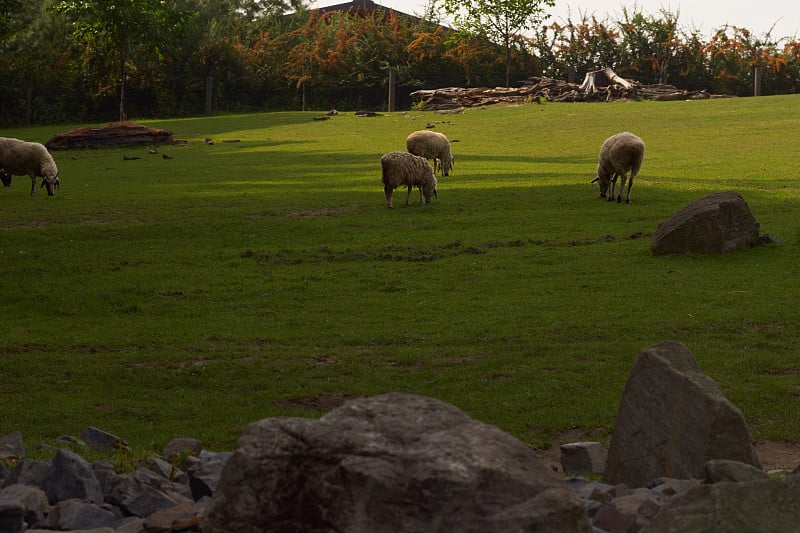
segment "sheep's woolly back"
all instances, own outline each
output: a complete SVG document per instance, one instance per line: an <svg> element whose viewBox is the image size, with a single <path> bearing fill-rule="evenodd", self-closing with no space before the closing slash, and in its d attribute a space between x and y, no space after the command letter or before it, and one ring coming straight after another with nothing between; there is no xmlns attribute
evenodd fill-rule
<svg viewBox="0 0 800 533"><path fill-rule="evenodd" d="M28 175L32 177L43 177L49 180L54 180L58 173L56 163L44 145L39 143L23 141L18 139L0 137L0 169L4 170L11 175Z"/></svg>
<svg viewBox="0 0 800 533"><path fill-rule="evenodd" d="M630 132L623 132L612 136L605 140L600 149L598 165L598 176L610 179L616 174L621 174L629 172L634 176L638 173L643 161L645 145L642 139Z"/></svg>
<svg viewBox="0 0 800 533"><path fill-rule="evenodd" d="M433 170L426 158L403 152L396 151L384 154L381 158L382 174L382 180L384 187L396 188L402 186L416 186L427 192L436 189L437 183Z"/></svg>
<svg viewBox="0 0 800 533"><path fill-rule="evenodd" d="M428 130L420 130L411 133L406 140L407 152L429 159L441 161L443 175L448 175L453 162L453 157L450 142L444 134Z"/></svg>

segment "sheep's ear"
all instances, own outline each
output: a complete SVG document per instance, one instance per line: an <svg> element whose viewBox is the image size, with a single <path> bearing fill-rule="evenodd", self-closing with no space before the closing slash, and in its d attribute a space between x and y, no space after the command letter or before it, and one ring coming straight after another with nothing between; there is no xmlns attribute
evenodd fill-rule
<svg viewBox="0 0 800 533"><path fill-rule="evenodd" d="M592 183L594 183L598 181L599 179L599 177L595 177L591 182Z"/></svg>

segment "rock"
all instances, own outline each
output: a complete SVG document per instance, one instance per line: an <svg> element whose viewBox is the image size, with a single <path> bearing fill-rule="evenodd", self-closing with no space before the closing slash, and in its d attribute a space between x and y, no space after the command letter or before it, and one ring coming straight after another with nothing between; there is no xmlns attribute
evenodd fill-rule
<svg viewBox="0 0 800 533"><path fill-rule="evenodd" d="M706 463L705 468L706 472L705 481L710 484L721 482L739 482L752 481L769 478L766 473L750 464L746 464L735 461L725 460L711 460Z"/></svg>
<svg viewBox="0 0 800 533"><path fill-rule="evenodd" d="M190 438L174 438L164 448L161 455L169 462L181 466L187 456L198 456L202 449L202 443L198 439Z"/></svg>
<svg viewBox="0 0 800 533"><path fill-rule="evenodd" d="M451 405L426 397L395 393L349 401L318 419L274 418L251 423L239 441L236 452L226 464L202 526L204 533L313 530L429 532L446 524L449 530L484 532L546 530L564 532L590 532L591 527L580 501L531 449L499 429L473 420Z"/></svg>
<svg viewBox="0 0 800 533"><path fill-rule="evenodd" d="M156 512L147 518L144 522L144 527L147 533L169 533L175 531L183 531L193 527L199 527L207 502L190 505L183 504Z"/></svg>
<svg viewBox="0 0 800 533"><path fill-rule="evenodd" d="M669 497L685 492L691 488L702 483L701 479L686 479L664 478L657 478L647 485L653 492L664 496Z"/></svg>
<svg viewBox="0 0 800 533"><path fill-rule="evenodd" d="M22 505L25 519L28 524L40 524L44 522L51 509L47 496L41 489L20 484L13 484L0 491L0 500L13 500L18 502ZM0 531L5 531L1 526Z"/></svg>
<svg viewBox="0 0 800 533"><path fill-rule="evenodd" d="M706 253L722 253L753 246L759 243L759 224L752 215L747 204L741 195L734 191L727 191L706 196L687 204L660 225L651 236L650 247L654 255Z"/></svg>
<svg viewBox="0 0 800 533"><path fill-rule="evenodd" d="M616 532L626 532L632 530L636 522L636 517L622 512L612 505L603 505L596 514L593 519L592 524L595 528L598 528L603 531Z"/></svg>
<svg viewBox="0 0 800 533"><path fill-rule="evenodd" d="M126 517L118 522L115 533L142 533L146 531L144 526L145 520L141 518L137 517Z"/></svg>
<svg viewBox="0 0 800 533"><path fill-rule="evenodd" d="M766 234L761 235L759 239L759 244L770 245L774 245L782 247L785 244L781 240L774 236L770 234Z"/></svg>
<svg viewBox="0 0 800 533"><path fill-rule="evenodd" d="M42 489L46 492L51 505L66 499L74 498L85 500L91 503L103 503L102 487L91 466L87 461L77 454L67 449L58 449L51 461L50 467L42 483Z"/></svg>
<svg viewBox="0 0 800 533"><path fill-rule="evenodd" d="M699 485L673 498L663 506L653 518L646 532L651 533L705 532L712 533L797 533L800 523L800 476L791 475L782 478L734 483L718 483L711 485Z"/></svg>
<svg viewBox="0 0 800 533"><path fill-rule="evenodd" d="M639 355L629 376L621 399L602 480L609 484L626 483L632 487L641 487L660 476L688 479L705 477L705 462L714 459L729 459L760 467L755 450L751 443L742 413L726 399L715 383L702 372L688 348L680 342L667 341L643 350Z"/></svg>
<svg viewBox="0 0 800 533"><path fill-rule="evenodd" d="M147 465L147 468L151 470L155 473L164 478L172 480L179 483L185 483L188 481L188 477L186 473L176 465L165 460L163 458L154 456L149 458Z"/></svg>
<svg viewBox="0 0 800 533"><path fill-rule="evenodd" d="M200 461L189 469L189 484L192 497L196 502L205 496L211 496L216 491L224 465L232 454L213 454L200 457Z"/></svg>
<svg viewBox="0 0 800 533"><path fill-rule="evenodd" d="M22 533L26 528L24 521L24 508L22 504L15 500L9 500L0 498L0 531L10 533Z"/></svg>
<svg viewBox="0 0 800 533"><path fill-rule="evenodd" d="M15 431L0 437L0 459L7 458L21 459L25 457L25 450L22 435L19 431Z"/></svg>
<svg viewBox="0 0 800 533"><path fill-rule="evenodd" d="M117 436L94 427L89 426L80 434L79 438L89 446L95 449L102 451L112 450L122 448L126 448L129 444L124 440Z"/></svg>
<svg viewBox="0 0 800 533"><path fill-rule="evenodd" d="M114 526L117 518L112 511L99 505L75 499L67 499L59 502L54 508L48 520L49 525L56 526L55 528L61 530L87 530Z"/></svg>
<svg viewBox="0 0 800 533"><path fill-rule="evenodd" d="M177 502L172 498L151 485L137 480L134 475L116 475L111 480L108 498L109 502L119 507L127 515L145 518L160 510L175 506Z"/></svg>
<svg viewBox="0 0 800 533"><path fill-rule="evenodd" d="M26 458L21 461L11 470L10 474L4 482L4 486L18 483L39 488L43 488L45 479L49 472L50 468L50 462L46 461L34 460Z"/></svg>
<svg viewBox="0 0 800 533"><path fill-rule="evenodd" d="M565 473L587 474L591 473L602 474L605 467L606 453L601 443L597 442L578 442L564 444L560 446L560 458L563 471Z"/></svg>

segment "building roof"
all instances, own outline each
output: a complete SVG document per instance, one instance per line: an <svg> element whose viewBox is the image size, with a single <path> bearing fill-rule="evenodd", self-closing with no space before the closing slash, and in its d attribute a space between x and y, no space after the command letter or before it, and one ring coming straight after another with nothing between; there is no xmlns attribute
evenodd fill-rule
<svg viewBox="0 0 800 533"><path fill-rule="evenodd" d="M370 0L351 0L353 1L317 8L311 9L312 12L316 12L322 14L337 12L343 12L357 14L363 14L377 12L384 12L386 15L393 14L398 17L412 21L421 21L419 17L396 10L379 4Z"/></svg>

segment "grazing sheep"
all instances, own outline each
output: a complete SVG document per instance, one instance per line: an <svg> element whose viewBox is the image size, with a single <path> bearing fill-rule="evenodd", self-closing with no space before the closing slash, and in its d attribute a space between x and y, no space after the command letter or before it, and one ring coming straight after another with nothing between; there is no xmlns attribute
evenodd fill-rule
<svg viewBox="0 0 800 533"><path fill-rule="evenodd" d="M454 158L452 154L450 143L448 139L444 134L427 130L419 130L411 133L406 140L406 146L408 152L434 161L434 172L440 170L443 177L448 175L454 163Z"/></svg>
<svg viewBox="0 0 800 533"><path fill-rule="evenodd" d="M610 194L608 194L608 201L615 201L615 191L618 177L622 178L616 193L616 202L621 203L626 180L628 180L626 203L630 203L630 193L634 178L640 170L644 155L645 145L641 138L629 132L623 132L612 136L605 140L600 149L597 176L592 182L599 182L600 196L605 199L610 184ZM629 181L626 173L630 172Z"/></svg>
<svg viewBox="0 0 800 533"><path fill-rule="evenodd" d="M413 186L418 186L420 193L420 204L430 203L432 197L437 197L437 181L433 169L426 158L418 156L405 152L394 151L385 154L381 157L382 177L387 204L389 208L393 207L393 195L394 189L404 185L408 187L406 204L410 206L410 197Z"/></svg>
<svg viewBox="0 0 800 533"><path fill-rule="evenodd" d="M31 177L32 181L31 196L36 195L36 180L38 176L43 178L41 186L47 188L48 195L54 195L59 186L58 170L55 161L42 143L28 142L17 139L0 137L0 168L7 178L9 186L13 175L27 175ZM3 179L4 185L7 180Z"/></svg>

